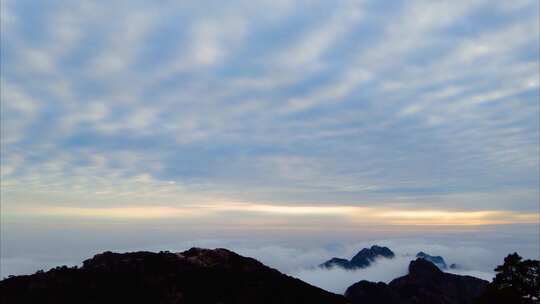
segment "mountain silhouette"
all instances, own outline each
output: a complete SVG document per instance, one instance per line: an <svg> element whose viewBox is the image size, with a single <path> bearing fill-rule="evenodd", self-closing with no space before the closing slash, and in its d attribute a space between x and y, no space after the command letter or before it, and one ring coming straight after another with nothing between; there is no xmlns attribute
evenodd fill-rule
<svg viewBox="0 0 540 304"><path fill-rule="evenodd" d="M343 296L333 294L281 273L251 258L247 258L225 249L207 249L194 248L180 253L161 252L159 253L145 252L119 253L105 252L83 262L82 267L69 268L65 266L30 275L13 277L0 281L0 303L27 304L52 303L56 304L123 303L135 304L140 303L180 304L199 303L246 304L261 303L266 304L311 303L345 304L346 300Z"/></svg>
<svg viewBox="0 0 540 304"><path fill-rule="evenodd" d="M444 270L448 268L446 263L443 257L439 256L433 256L426 253L422 251L421 251L417 253L416 257L419 258L426 260L434 264L440 268L440 269ZM453 268L457 268L456 264L452 264Z"/></svg>
<svg viewBox="0 0 540 304"><path fill-rule="evenodd" d="M345 296L354 304L368 303L391 304L472 304L475 299L480 296L487 286L488 282L474 277L457 275L443 272L431 262L420 258L409 263L409 274L395 279L388 284L380 282L376 283L361 281L350 286L346 291Z"/></svg>
<svg viewBox="0 0 540 304"><path fill-rule="evenodd" d="M353 269L364 268L370 266L373 261L377 258L392 258L396 256L389 248L376 245L374 245L370 248L364 248L349 260L335 257L319 265L319 267L325 268L340 267L346 269Z"/></svg>

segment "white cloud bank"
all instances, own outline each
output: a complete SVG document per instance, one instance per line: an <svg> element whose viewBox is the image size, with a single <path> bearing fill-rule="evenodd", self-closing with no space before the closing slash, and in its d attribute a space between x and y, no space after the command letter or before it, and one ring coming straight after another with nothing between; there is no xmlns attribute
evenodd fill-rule
<svg viewBox="0 0 540 304"><path fill-rule="evenodd" d="M409 263L416 258L410 255L398 255L392 259L386 259L384 258L378 259L367 268L354 270L348 270L335 267L330 269L316 268L302 269L296 272L292 273L292 275L304 281L334 293L343 294L348 287L357 282L363 280L388 283L394 279L407 274ZM476 277L490 281L494 275L492 271L484 271L477 269L449 269L443 271L461 275L467 275ZM418 251L422 250L420 247Z"/></svg>
<svg viewBox="0 0 540 304"><path fill-rule="evenodd" d="M408 265L412 258L408 256L397 256L392 259L379 259L367 268L355 270L347 270L335 267L330 269L315 268L311 269L304 269L292 274L294 276L306 282L332 292L340 294L344 293L347 287L361 280L365 280L377 282L381 281L387 283L398 277L406 274Z"/></svg>

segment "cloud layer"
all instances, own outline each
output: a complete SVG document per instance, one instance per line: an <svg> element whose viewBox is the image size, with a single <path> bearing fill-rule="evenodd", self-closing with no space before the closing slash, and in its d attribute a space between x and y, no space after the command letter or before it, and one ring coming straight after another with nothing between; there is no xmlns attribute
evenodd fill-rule
<svg viewBox="0 0 540 304"><path fill-rule="evenodd" d="M414 260L417 252L426 251L426 247L440 255L449 263L454 263L459 264L460 269L445 270L443 271L463 275L469 275L491 281L494 275L493 270L484 268L484 263L480 263L481 258L489 258L491 263L495 266L497 262L491 259L497 255L484 248L475 246L455 248L440 244L433 244L429 245L418 239L414 240L407 240L411 242L404 246L398 242L391 249L396 253L396 257L392 259L378 259L367 268L355 270L347 270L340 268L322 269L324 268L305 268L293 273L293 275L311 284L336 293L343 294L347 287L361 280L366 280L374 282L383 282L388 283L394 279L407 274L410 261ZM385 244L389 241L383 241ZM395 243L391 241L388 243Z"/></svg>
<svg viewBox="0 0 540 304"><path fill-rule="evenodd" d="M255 206L290 207L288 214L313 208L381 208L414 213L407 224L422 223L422 209L430 219L445 212L493 212L508 222L537 222L539 170L539 58L538 1L401 1L383 4L378 1L232 1L220 5L210 1L166 1L158 6L142 1L76 1L35 2L2 0L2 217L20 218L22 211L38 216L41 210L62 210L67 217L82 212L105 217L117 214L126 208L142 216L187 209L196 214L212 203L216 209L222 201ZM245 219L253 213L229 210L220 216L228 221Z"/></svg>
<svg viewBox="0 0 540 304"><path fill-rule="evenodd" d="M413 232L400 231L396 233L363 231L357 229L347 232L324 234L318 233L287 231L271 235L254 231L242 234L238 232L225 235L212 234L215 238L201 237L200 231L189 231L182 227L130 225L126 227L116 225L114 230L109 226L89 225L93 230L60 226L53 234L44 229L36 230L29 223L26 228L4 235L1 258L0 278L12 274L26 274L60 265L80 265L83 260L107 249L120 252L147 250L154 251L167 250L175 252L183 251L195 246L207 248L227 248L245 256L253 257L267 265L312 284L340 294L353 283L363 279L387 282L407 273L408 264L420 250L443 257L448 264L457 263L459 269L449 271L460 274L471 275L489 280L493 275L493 269L502 262L506 255L515 251L526 258L538 259L539 245L537 241L537 226L495 226L486 230L473 230L442 232L419 231ZM335 269L321 269L314 267L333 257L351 258L361 249L375 244L387 246L396 253L396 258L379 260L368 268L354 271Z"/></svg>

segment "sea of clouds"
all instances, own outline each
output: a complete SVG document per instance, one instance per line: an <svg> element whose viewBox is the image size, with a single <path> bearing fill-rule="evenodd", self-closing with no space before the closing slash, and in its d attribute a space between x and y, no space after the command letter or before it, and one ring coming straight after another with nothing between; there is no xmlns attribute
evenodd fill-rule
<svg viewBox="0 0 540 304"><path fill-rule="evenodd" d="M470 275L487 280L492 280L494 273L488 268L482 266L481 257L490 255L485 249L479 248L458 248L457 251L452 248L440 245L422 246L427 244L417 243L404 246L399 245L390 248L395 252L396 256L392 259L378 258L367 268L352 270L348 270L337 267L328 269L316 267L310 268L305 268L291 273L292 275L305 281L311 284L336 293L344 293L347 287L361 280L366 280L371 281L388 283L396 278L407 274L410 261L415 260L415 254L420 251L426 251L431 254L443 256L448 265L455 263L460 267L457 269L448 269L443 271L465 275Z"/></svg>
<svg viewBox="0 0 540 304"><path fill-rule="evenodd" d="M486 248L475 245L466 246L462 245L455 246L440 244L429 243L419 239L399 239L397 240L373 240L369 242L360 242L356 244L338 245L310 250L299 248L272 246L256 248L239 248L238 252L248 256L256 257L264 263L311 284L336 293L343 293L347 287L360 280L379 281L387 283L396 278L407 274L410 261L414 260L417 252L423 251L433 255L442 255L448 265L455 263L459 268L444 271L464 275L470 275L490 281L494 275L493 269L502 259L498 253ZM316 266L333 257L350 258L364 247L369 247L374 244L388 246L396 255L393 259L380 258L375 260L369 267L355 270L348 270L337 267L327 269Z"/></svg>
<svg viewBox="0 0 540 304"><path fill-rule="evenodd" d="M291 236L244 235L235 237L199 238L190 239L189 235L179 236L175 230L159 233L142 231L131 235L125 232L116 235L112 232L108 235L103 234L83 233L48 234L51 238L23 236L19 239L3 238L2 243L2 254L0 258L0 277L4 278L10 275L29 274L41 269L47 270L57 265L81 265L82 261L100 252L107 250L122 252L146 250L151 251L168 250L174 252L183 251L192 247L213 248L227 248L245 256L252 257L273 268L326 290L342 294L347 287L361 280L388 282L407 273L409 263L419 251L442 256L448 265L455 263L460 268L445 271L491 280L494 275L493 269L502 262L507 254L516 251L525 258L539 259L538 226L508 227L487 231L448 233L416 233L405 236L382 236L350 235L346 237L336 234L299 235ZM324 269L316 267L334 256L349 259L363 248L368 248L375 244L389 247L397 256L392 259L377 259L370 267L356 270L346 270L338 268Z"/></svg>

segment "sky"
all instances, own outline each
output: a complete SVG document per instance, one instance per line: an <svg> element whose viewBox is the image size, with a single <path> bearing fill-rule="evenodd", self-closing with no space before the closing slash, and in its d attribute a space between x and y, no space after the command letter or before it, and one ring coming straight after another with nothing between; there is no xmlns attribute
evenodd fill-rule
<svg viewBox="0 0 540 304"><path fill-rule="evenodd" d="M295 233L335 238L335 233L371 232L383 236L412 231L469 232L488 227L525 227L538 232L540 166L539 96L540 40L538 1L287 1L53 1L5 0L1 1L1 181L2 258L36 250L45 243L51 249L77 242L77 235L99 248L142 246L160 234L207 239L229 235L258 238ZM531 240L537 246L538 233Z"/></svg>

